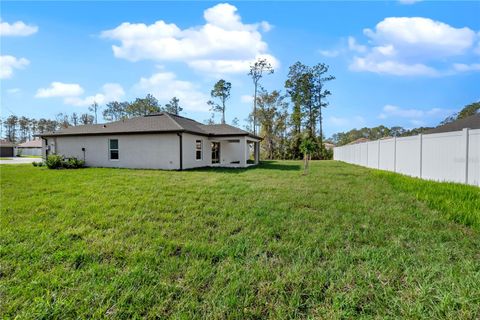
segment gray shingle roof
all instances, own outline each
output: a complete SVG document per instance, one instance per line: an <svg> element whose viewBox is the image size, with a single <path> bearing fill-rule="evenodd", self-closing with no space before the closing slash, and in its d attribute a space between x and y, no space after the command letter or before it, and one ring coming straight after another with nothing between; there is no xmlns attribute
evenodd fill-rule
<svg viewBox="0 0 480 320"><path fill-rule="evenodd" d="M477 113L477 114L446 124L429 130L423 133L426 133L424 134L441 133L447 132L458 131L465 129L463 128L476 129L480 129L480 113Z"/></svg>
<svg viewBox="0 0 480 320"><path fill-rule="evenodd" d="M43 137L54 136L77 135L90 135L113 134L136 133L186 132L209 136L247 135L254 137L251 133L235 127L226 124L216 125L205 125L191 119L165 112L145 116L132 118L104 124L90 125L73 126L52 132L47 132L39 135Z"/></svg>
<svg viewBox="0 0 480 320"><path fill-rule="evenodd" d="M36 140L32 140L24 142L18 145L17 146L17 147L22 148L41 148L42 146L42 141L39 139L34 139Z"/></svg>
<svg viewBox="0 0 480 320"><path fill-rule="evenodd" d="M0 139L0 146L3 147L14 147L15 145L15 144L9 141L2 139Z"/></svg>

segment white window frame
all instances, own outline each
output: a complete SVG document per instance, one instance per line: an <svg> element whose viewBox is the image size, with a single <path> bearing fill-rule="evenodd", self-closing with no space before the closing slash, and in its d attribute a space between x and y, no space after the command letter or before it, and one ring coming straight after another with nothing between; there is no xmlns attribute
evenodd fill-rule
<svg viewBox="0 0 480 320"><path fill-rule="evenodd" d="M196 139L195 142L195 160L198 161L202 161L203 159L203 140L201 139ZM200 159L197 158L197 152L200 151ZM198 147L197 143L200 142L200 149L198 149Z"/></svg>
<svg viewBox="0 0 480 320"><path fill-rule="evenodd" d="M120 160L119 145L119 139L117 138L115 139L108 139L108 157L110 161L118 161ZM117 149L112 149L111 146L111 141L113 140L117 140ZM111 156L111 151L117 151L118 157L118 159L112 159Z"/></svg>

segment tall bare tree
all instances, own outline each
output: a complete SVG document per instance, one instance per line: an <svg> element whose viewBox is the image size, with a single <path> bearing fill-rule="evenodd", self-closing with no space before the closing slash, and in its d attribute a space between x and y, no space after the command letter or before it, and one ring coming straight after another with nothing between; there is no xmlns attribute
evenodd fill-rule
<svg viewBox="0 0 480 320"><path fill-rule="evenodd" d="M89 108L89 112L90 111L94 113L94 118L95 124L99 123L97 121L97 113L100 107L99 106L97 102L95 100Z"/></svg>
<svg viewBox="0 0 480 320"><path fill-rule="evenodd" d="M264 58L259 58L254 64L250 66L250 70L248 74L252 79L254 86L253 114L253 133L256 134L256 128L257 124L256 120L257 98L257 93L259 86L259 82L261 78L262 78L264 74L273 74L274 70L270 63Z"/></svg>
<svg viewBox="0 0 480 320"><path fill-rule="evenodd" d="M319 129L319 140L321 149L323 144L323 122L322 109L328 106L329 104L326 100L327 97L331 95L331 92L325 88L326 83L335 79L334 75L328 75L329 66L323 63L319 63L312 68L313 83L313 87L315 100L314 104L316 109L318 113Z"/></svg>

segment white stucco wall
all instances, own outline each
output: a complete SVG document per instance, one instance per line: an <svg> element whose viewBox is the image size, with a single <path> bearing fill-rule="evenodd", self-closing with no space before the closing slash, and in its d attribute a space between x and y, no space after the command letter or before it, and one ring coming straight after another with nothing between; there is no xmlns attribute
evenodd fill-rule
<svg viewBox="0 0 480 320"><path fill-rule="evenodd" d="M86 166L99 167L112 167L158 169L176 170L180 168L179 136L175 134L154 134L118 135L54 137L47 138L49 150L49 154L58 154L68 157L74 157L85 160ZM245 136L232 137L209 137L187 133L182 133L183 169L188 169L201 167L212 166L211 159L211 145L213 141L220 142L220 163L213 166L242 167L246 166L248 151ZM109 139L119 139L119 160L109 160ZM196 160L196 140L202 140L202 160ZM47 147L43 141L43 151ZM85 159L82 149L85 148Z"/></svg>
<svg viewBox="0 0 480 320"><path fill-rule="evenodd" d="M79 136L48 138L48 145L54 143L55 147L51 146L52 153L55 152L66 157L75 157L85 160L87 166L102 167L143 168L150 169L163 169L172 170L179 169L179 137L175 134L140 134L138 135L113 135L91 136ZM119 160L109 160L109 139L118 139L119 143ZM82 150L85 147L85 159Z"/></svg>
<svg viewBox="0 0 480 320"><path fill-rule="evenodd" d="M211 141L205 136L195 135L187 133L183 133L183 141L182 145L183 153L183 168L186 169L201 167L210 166L211 164ZM196 140L202 140L202 160L196 160Z"/></svg>
<svg viewBox="0 0 480 320"><path fill-rule="evenodd" d="M42 148L25 148L17 147L15 152L16 154L20 154L24 156L41 156L42 154Z"/></svg>

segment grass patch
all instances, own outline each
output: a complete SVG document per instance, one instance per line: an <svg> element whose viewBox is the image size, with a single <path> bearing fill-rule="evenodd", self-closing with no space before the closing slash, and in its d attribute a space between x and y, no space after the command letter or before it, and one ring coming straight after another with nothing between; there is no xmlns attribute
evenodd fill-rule
<svg viewBox="0 0 480 320"><path fill-rule="evenodd" d="M37 158L41 159L42 157L43 156L28 155L21 155L17 157L26 158Z"/></svg>
<svg viewBox="0 0 480 320"><path fill-rule="evenodd" d="M375 175L382 177L389 181L395 189L409 193L425 203L431 208L446 216L448 218L460 223L480 229L480 190L478 187L454 183L443 183L419 179L384 171L373 171Z"/></svg>
<svg viewBox="0 0 480 320"><path fill-rule="evenodd" d="M442 208L432 208L428 203L382 175L372 174L372 170L333 161L312 162L309 175L302 176L301 161L268 162L250 169L204 169L181 172L96 168L77 170L51 170L29 166L0 166L1 192L0 238L0 317L5 318L206 318L210 319L295 318L380 318L471 319L480 317L480 235L478 231L447 219Z"/></svg>
<svg viewBox="0 0 480 320"><path fill-rule="evenodd" d="M13 160L13 158L11 157L0 157L0 160Z"/></svg>

